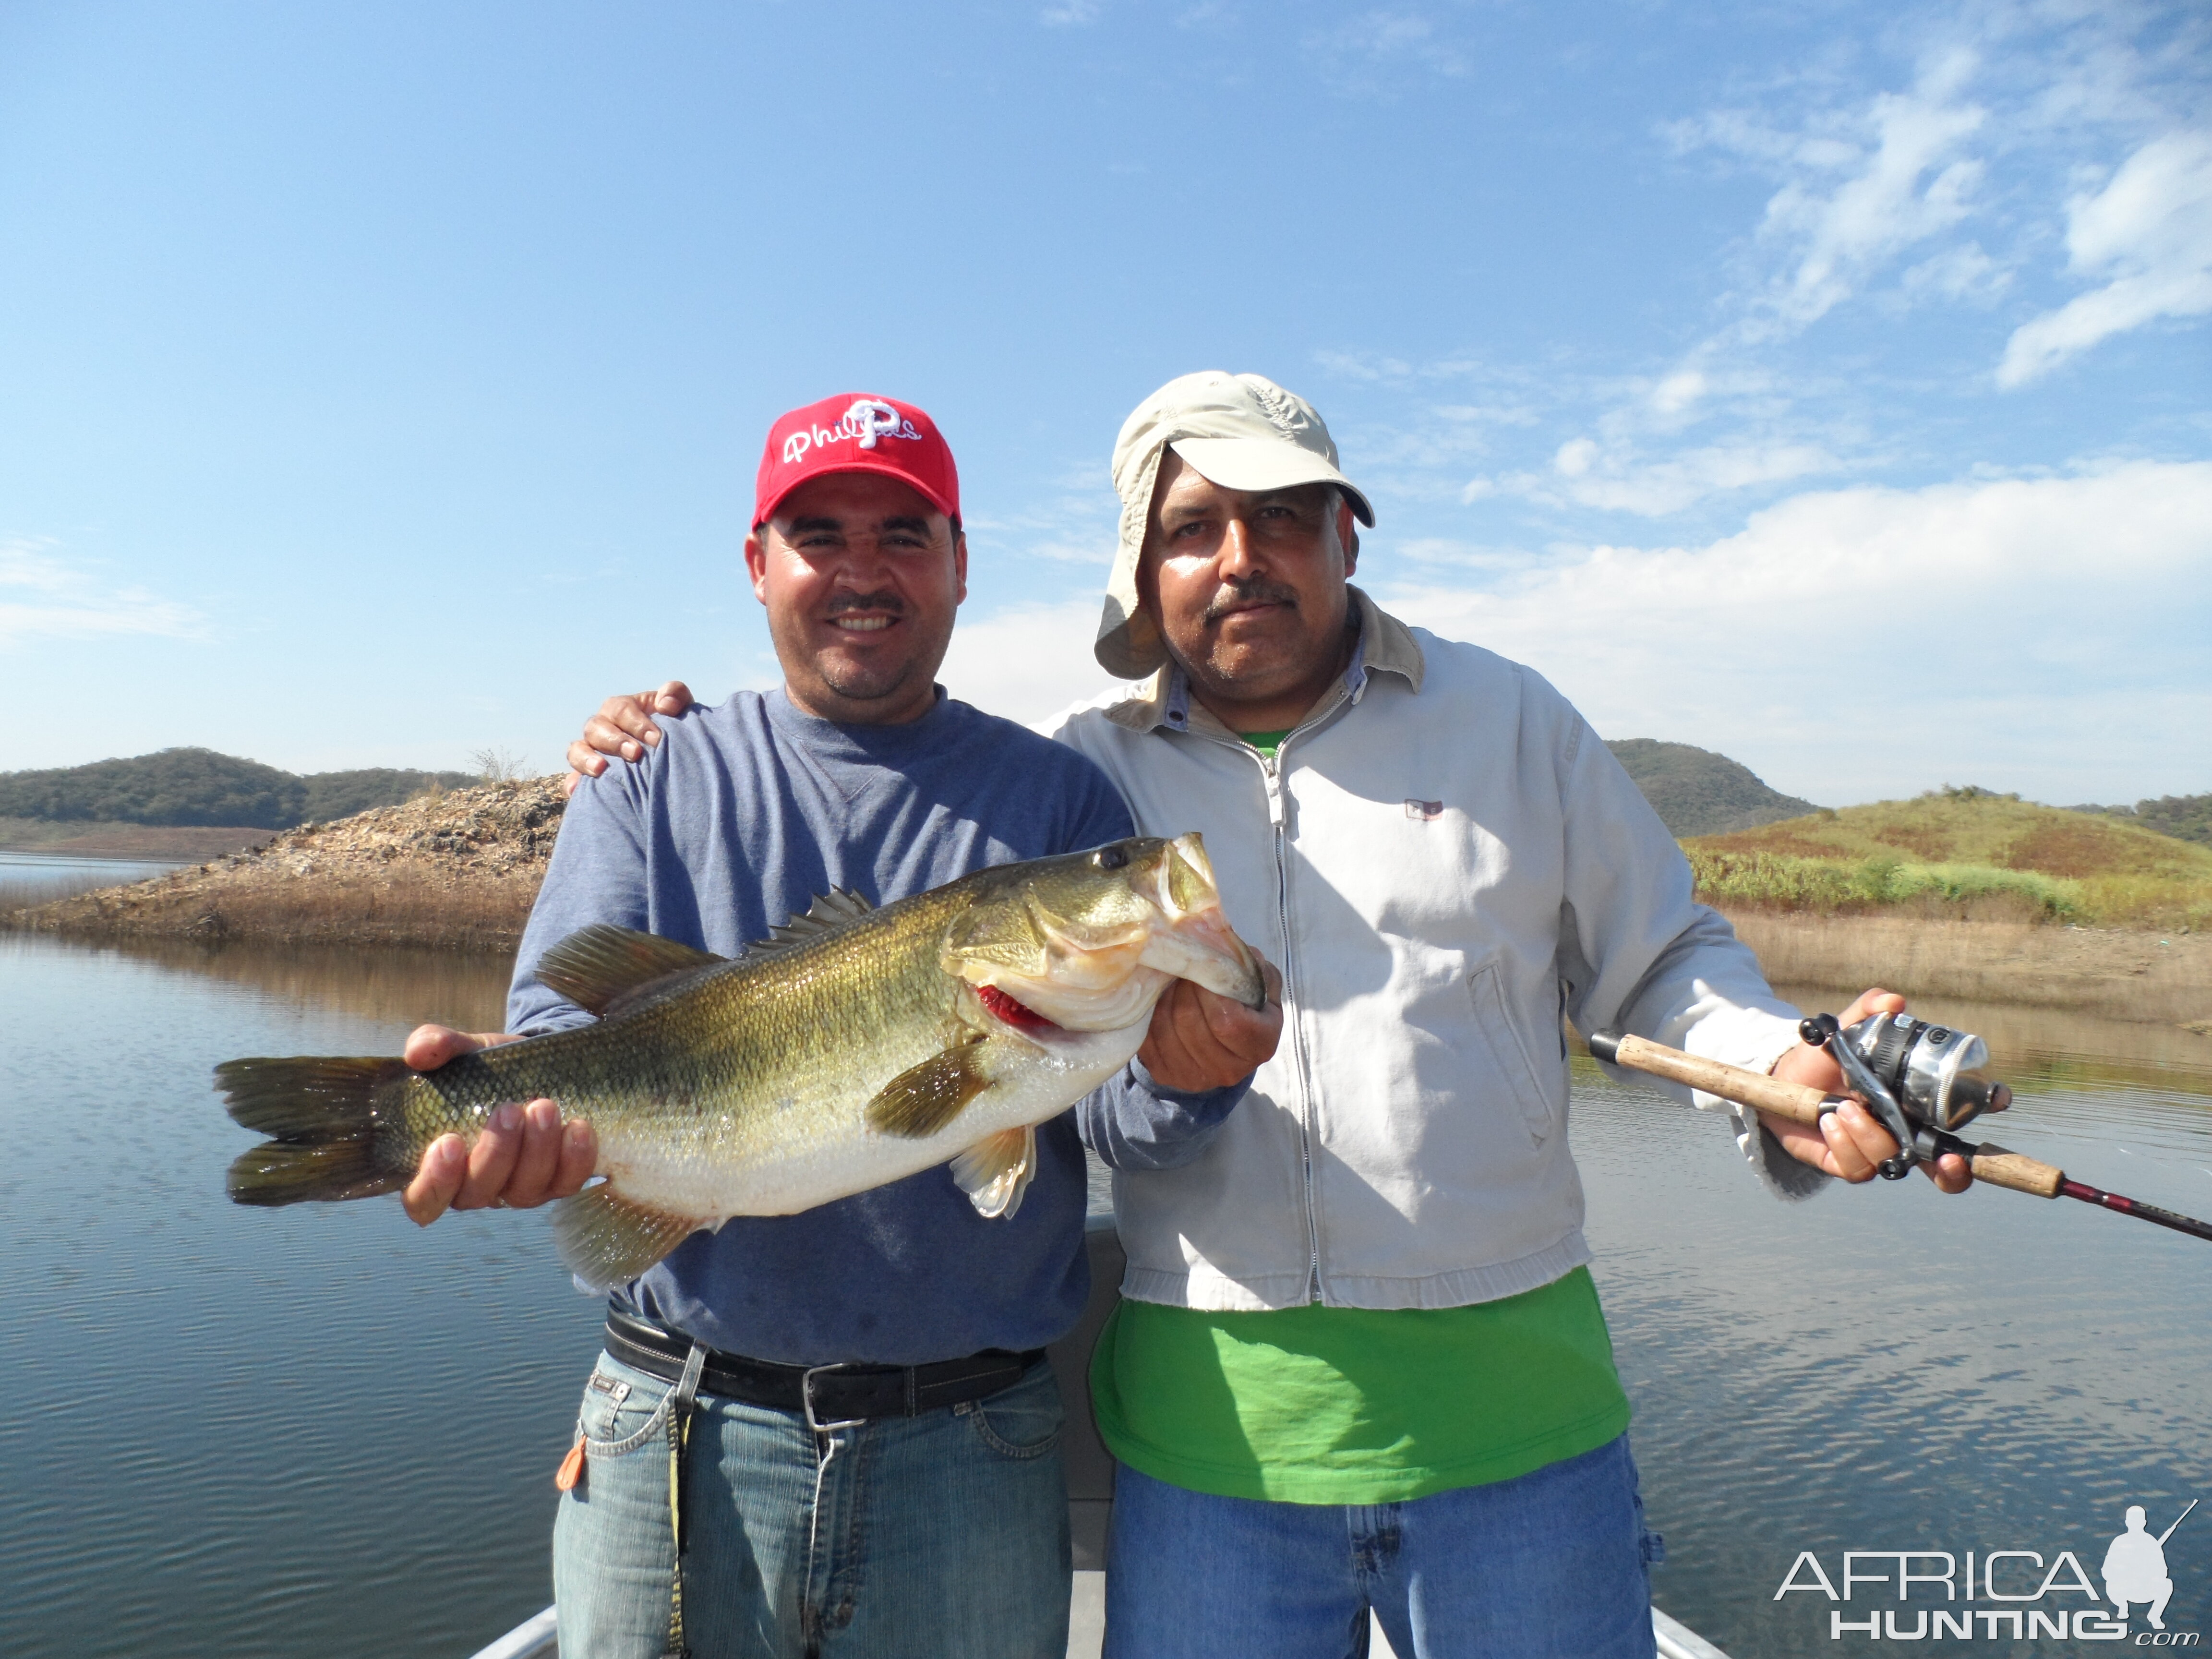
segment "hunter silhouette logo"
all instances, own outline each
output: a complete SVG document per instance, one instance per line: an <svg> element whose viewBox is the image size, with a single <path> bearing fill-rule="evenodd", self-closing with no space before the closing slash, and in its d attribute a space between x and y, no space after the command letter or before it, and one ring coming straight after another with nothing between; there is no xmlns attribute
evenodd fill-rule
<svg viewBox="0 0 2212 1659"><path fill-rule="evenodd" d="M2125 1620L2130 1602L2148 1602L2148 1621L2154 1632L2166 1629L2162 1616L2174 1589L2164 1556L2164 1545L2199 1501L2193 1499L2170 1527L2154 1538L2147 1533L2147 1512L2142 1505L2130 1506L2124 1515L2126 1531L2111 1540L2100 1571L2108 1599L2114 1604L2114 1618Z"/></svg>

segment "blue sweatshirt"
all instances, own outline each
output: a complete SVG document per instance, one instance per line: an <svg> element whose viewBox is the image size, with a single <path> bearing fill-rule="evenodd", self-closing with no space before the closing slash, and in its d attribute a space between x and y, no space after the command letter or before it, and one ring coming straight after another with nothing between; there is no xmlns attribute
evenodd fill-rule
<svg viewBox="0 0 2212 1659"><path fill-rule="evenodd" d="M591 1017L538 981L534 968L549 946L592 922L644 930L732 957L834 887L884 905L991 865L1081 850L1134 833L1125 805L1102 771L1072 750L943 696L923 720L902 726L844 726L805 714L779 690L661 720L663 740L640 763L583 782L570 804L521 945L507 1008L508 1030L532 1035L589 1023ZM720 1350L787 1364L921 1364L990 1349L1043 1346L1074 1324L1087 1296L1084 1139L1121 1167L1164 1167L1197 1155L1245 1087L1191 1094L1157 1087L1134 1061L1117 1079L1039 1131L1039 1170L1012 1219L981 1218L943 1167L790 1217L735 1217L714 1233L699 1232L614 1298L617 1305Z"/></svg>

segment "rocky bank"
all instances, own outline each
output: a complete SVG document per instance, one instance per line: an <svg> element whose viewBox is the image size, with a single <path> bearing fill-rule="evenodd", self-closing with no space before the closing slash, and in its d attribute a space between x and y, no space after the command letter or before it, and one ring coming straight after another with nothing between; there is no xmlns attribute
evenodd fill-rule
<svg viewBox="0 0 2212 1659"><path fill-rule="evenodd" d="M91 892L0 915L0 927L93 936L182 937L212 943L230 940L407 945L468 950L511 949L517 944L553 846L565 801L556 776L453 790L280 833L263 846L140 883Z"/></svg>

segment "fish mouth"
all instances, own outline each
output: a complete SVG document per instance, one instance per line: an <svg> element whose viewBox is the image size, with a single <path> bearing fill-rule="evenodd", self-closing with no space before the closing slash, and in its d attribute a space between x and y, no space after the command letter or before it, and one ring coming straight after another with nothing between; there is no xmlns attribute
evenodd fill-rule
<svg viewBox="0 0 2212 1659"><path fill-rule="evenodd" d="M1124 902L1103 904L1087 914L1060 915L1032 888L977 930L957 925L947 942L945 968L972 988L988 988L1064 1032L1121 1030L1147 1018L1172 979L1182 978L1255 1009L1265 1006L1266 987L1259 961L1227 922L1200 836L1194 832L1175 839L1135 838L1074 857L1124 884ZM977 1011L1036 1042L1057 1041L1055 1034L983 999Z"/></svg>
<svg viewBox="0 0 2212 1659"><path fill-rule="evenodd" d="M1170 842L1158 870L1156 890L1149 896L1166 923L1152 930L1139 959L1144 966L1188 980L1258 1011L1266 1005L1265 983L1256 958L1227 921L1200 834L1193 830Z"/></svg>

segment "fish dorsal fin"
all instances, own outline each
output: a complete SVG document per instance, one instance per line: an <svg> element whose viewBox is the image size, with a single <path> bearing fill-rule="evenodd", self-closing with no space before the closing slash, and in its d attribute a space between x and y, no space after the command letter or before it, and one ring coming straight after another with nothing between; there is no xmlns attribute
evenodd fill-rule
<svg viewBox="0 0 2212 1659"><path fill-rule="evenodd" d="M815 897L807 911L791 916L786 922L772 928L769 938L749 947L751 951L773 951L803 945L870 915L876 907L855 890L833 889L830 894Z"/></svg>
<svg viewBox="0 0 2212 1659"><path fill-rule="evenodd" d="M968 1195L977 1213L987 1218L1009 1219L1018 1212L1036 1165L1036 1133L1034 1126L1003 1131L988 1137L951 1160L950 1170L955 1182Z"/></svg>
<svg viewBox="0 0 2212 1659"><path fill-rule="evenodd" d="M864 1112L868 1125L884 1133L906 1139L926 1139L951 1122L975 1097L990 1086L991 1079L983 1073L979 1039L939 1053L897 1076L872 1098Z"/></svg>
<svg viewBox="0 0 2212 1659"><path fill-rule="evenodd" d="M660 1261L689 1235L707 1223L698 1218L662 1212L622 1199L602 1183L556 1203L552 1218L555 1240L562 1261L578 1279L602 1292L634 1279Z"/></svg>
<svg viewBox="0 0 2212 1659"><path fill-rule="evenodd" d="M566 937L547 951L537 965L537 977L550 989L590 1012L603 1017L622 1007L633 1006L646 992L666 981L724 963L727 959L660 936L604 925L593 925Z"/></svg>

